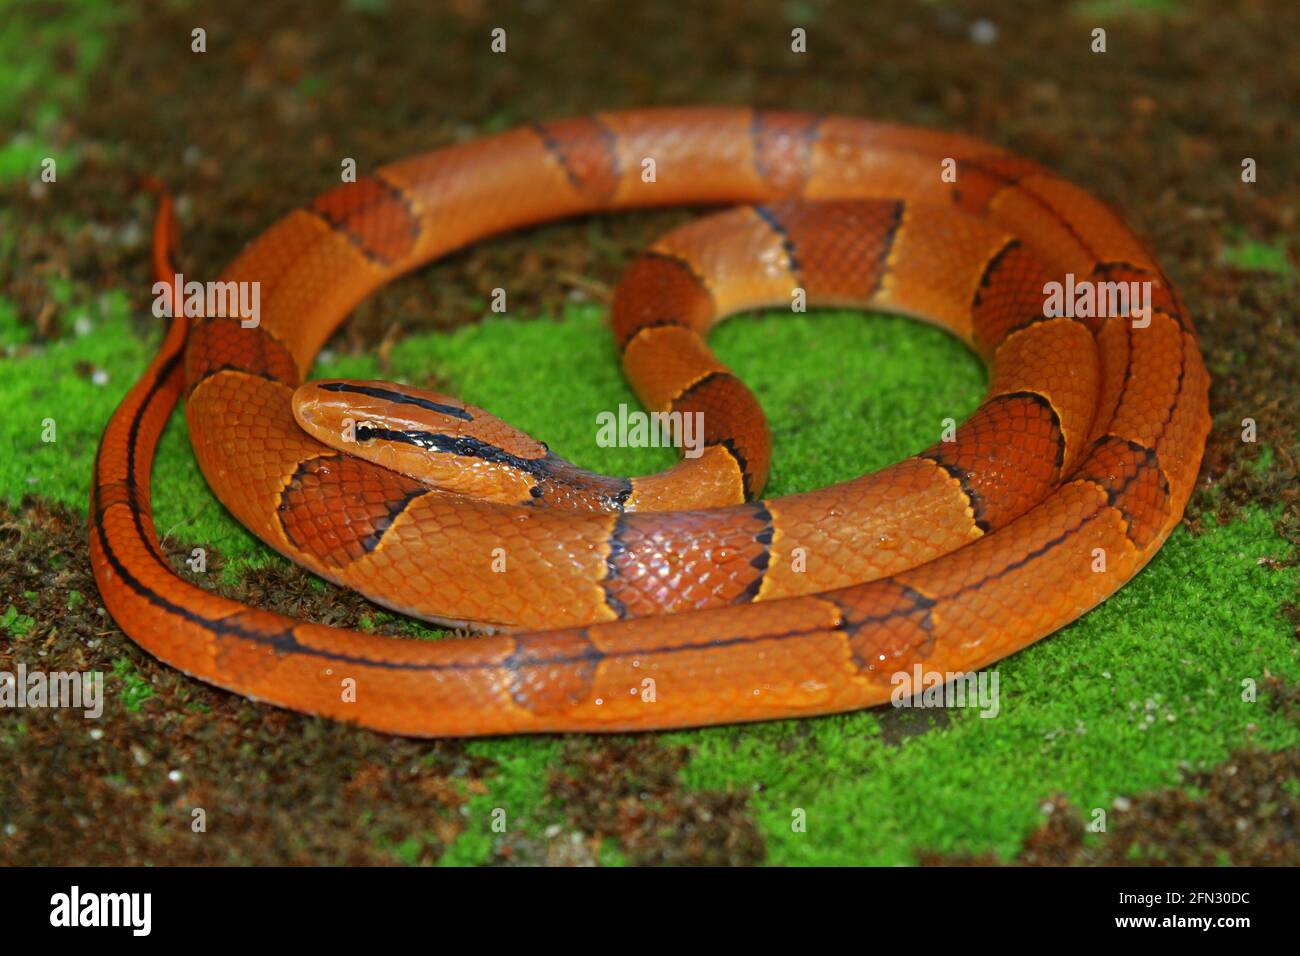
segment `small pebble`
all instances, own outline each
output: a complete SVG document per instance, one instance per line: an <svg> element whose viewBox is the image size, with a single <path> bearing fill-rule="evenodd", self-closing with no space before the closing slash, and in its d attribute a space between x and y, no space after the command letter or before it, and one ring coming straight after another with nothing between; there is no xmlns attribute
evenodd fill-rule
<svg viewBox="0 0 1300 956"><path fill-rule="evenodd" d="M118 241L124 249L137 249L143 244L145 237L144 229L139 222L131 221L124 225L119 232Z"/></svg>
<svg viewBox="0 0 1300 956"><path fill-rule="evenodd" d="M970 25L969 32L971 40L978 45L987 46L995 42L998 36L998 27L992 21L983 18L974 20Z"/></svg>

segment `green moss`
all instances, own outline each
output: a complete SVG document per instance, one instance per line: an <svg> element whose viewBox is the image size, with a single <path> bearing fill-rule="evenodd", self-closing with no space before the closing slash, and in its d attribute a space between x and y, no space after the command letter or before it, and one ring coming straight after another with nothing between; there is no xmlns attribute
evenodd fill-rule
<svg viewBox="0 0 1300 956"><path fill-rule="evenodd" d="M0 630L16 637L26 634L36 621L31 616L20 613L13 605L9 605L0 617Z"/></svg>
<svg viewBox="0 0 1300 956"><path fill-rule="evenodd" d="M146 678L142 676L126 658L120 658L114 662L113 674L122 681L121 701L126 710L134 713L139 712L144 702L155 695L155 690Z"/></svg>
<svg viewBox="0 0 1300 956"><path fill-rule="evenodd" d="M413 837L409 837L399 843L386 847L398 861L406 865L411 866L418 863L425 847L423 841Z"/></svg>
<svg viewBox="0 0 1300 956"><path fill-rule="evenodd" d="M0 145L0 184L27 179L35 181L41 177L44 160L48 158L55 161L55 175L61 176L74 169L76 157L74 153L57 148L45 137L23 133L15 136L7 143Z"/></svg>
<svg viewBox="0 0 1300 956"><path fill-rule="evenodd" d="M523 836L539 837L547 826L558 821L549 816L545 796L549 769L559 757L561 744L557 738L515 738L473 741L467 747L469 755L489 758L496 763L496 771L488 779L486 792L473 794L462 807L463 830L438 861L444 866L481 864L492 859L503 842Z"/></svg>
<svg viewBox="0 0 1300 956"><path fill-rule="evenodd" d="M126 296L116 291L88 300L52 289L53 296L67 307L72 325L80 325L84 332L39 345L24 344L23 327L5 317L12 307L0 302L0 344L21 360L7 363L3 394L12 413L0 417L0 445L13 451L0 462L0 498L14 504L26 493L85 509L88 498L91 469L100 434L112 410L147 363L157 345L159 333L144 342L129 329ZM198 474L188 442L183 415L176 413L160 445L156 467L156 519L160 534L218 549L223 554L249 557L264 551L253 538L223 512Z"/></svg>
<svg viewBox="0 0 1300 956"><path fill-rule="evenodd" d="M1184 12L1184 5L1177 0L1082 0L1073 4L1072 13L1079 18L1092 18L1103 20L1122 19L1126 18L1170 16Z"/></svg>
<svg viewBox="0 0 1300 956"><path fill-rule="evenodd" d="M1271 244L1254 241L1242 241L1222 249L1219 258L1221 264L1244 271L1263 272L1285 277L1290 277L1294 273L1285 240L1279 239Z"/></svg>
<svg viewBox="0 0 1300 956"><path fill-rule="evenodd" d="M622 866L627 866L627 859L614 841L608 839L601 841L598 857L601 867Z"/></svg>
<svg viewBox="0 0 1300 956"><path fill-rule="evenodd" d="M61 108L84 99L90 76L109 48L112 28L128 17L124 8L107 0L81 0L77 3L59 5L54 13L41 3L7 2L3 13L4 29L0 30L0 62L6 66L0 73L0 130L14 131L0 141L0 184L40 176L40 162L48 156L57 160L59 176L72 169L76 154L55 145L59 135L57 128Z"/></svg>
<svg viewBox="0 0 1300 956"><path fill-rule="evenodd" d="M0 349L7 354L12 354L16 347L29 341L31 337L31 329L20 321L18 309L14 303L0 296ZM12 233L9 233L9 241L12 242Z"/></svg>

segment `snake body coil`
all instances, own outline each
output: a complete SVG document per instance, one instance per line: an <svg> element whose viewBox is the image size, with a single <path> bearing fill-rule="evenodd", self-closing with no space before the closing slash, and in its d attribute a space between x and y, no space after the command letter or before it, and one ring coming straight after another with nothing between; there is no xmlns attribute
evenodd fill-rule
<svg viewBox="0 0 1300 956"><path fill-rule="evenodd" d="M1113 593L1151 558L1180 519L1195 480L1208 427L1207 376L1184 305L1146 249L1105 205L1035 164L971 139L850 118L700 107L618 112L527 127L395 163L289 214L248 245L221 279L261 284L261 325L247 330L235 318L173 323L157 357L108 422L97 459L91 498L90 554L104 603L122 628L151 653L191 675L259 700L396 733L430 736L561 730L604 731L720 723L843 711L889 701L896 672L978 670L1062 626ZM628 378L650 410L703 414L703 452L662 475L624 481L581 473L470 405L377 384L315 383L294 395L318 348L363 296L398 275L490 234L558 218L626 208L699 203L748 204L671 233L633 264L614 302L612 325ZM759 499L771 448L758 402L703 343L708 326L732 311L790 302L793 289L815 304L846 304L915 315L953 331L990 365L985 403L945 441L882 471L833 487L773 500ZM282 554L389 607L435 620L478 622L521 633L429 642L399 640L302 623L213 595L177 577L160 550L150 514L150 472L158 434L183 394L196 458L214 492L242 523ZM1044 315L1044 286L1071 276L1082 283L1143 283L1152 304L1146 315ZM314 438L337 397L404 425L369 428L399 441L348 455ZM403 443L458 458L431 480L415 479L380 464ZM494 549L504 549L505 570L490 571Z"/></svg>

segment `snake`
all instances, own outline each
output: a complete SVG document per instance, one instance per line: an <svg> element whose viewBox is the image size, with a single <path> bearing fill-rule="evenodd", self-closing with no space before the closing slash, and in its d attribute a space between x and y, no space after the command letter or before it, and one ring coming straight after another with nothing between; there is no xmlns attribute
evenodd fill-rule
<svg viewBox="0 0 1300 956"><path fill-rule="evenodd" d="M836 115L706 106L623 110L529 124L395 162L340 184L274 223L238 253L220 281L258 284L261 312L254 323L229 315L184 316L180 301L156 355L108 420L95 460L89 508L89 553L102 602L122 630L153 656L192 677L260 702L399 735L434 737L539 732L633 731L813 716L873 707L896 699L900 674L973 675L1093 609L1141 570L1183 518L1209 432L1208 376L1185 304L1151 254L1110 206L1033 161L965 135ZM658 423L698 422L694 444L661 473L631 478L598 475L570 463L524 432L447 394L380 381L305 380L319 349L362 298L398 276L492 235L565 218L657 206L721 207L661 237L631 261L611 300L609 322L628 382ZM706 344L709 328L739 311L843 306L916 317L957 335L988 367L988 390L978 408L915 456L823 489L764 499L772 439L758 399ZM150 515L152 462L160 433L181 400L197 465L223 506L267 545L313 573L407 616L484 631L427 641L307 623L216 595L171 565ZM170 277L175 227L159 214L153 269ZM1094 292L1047 303L1054 282Z"/></svg>

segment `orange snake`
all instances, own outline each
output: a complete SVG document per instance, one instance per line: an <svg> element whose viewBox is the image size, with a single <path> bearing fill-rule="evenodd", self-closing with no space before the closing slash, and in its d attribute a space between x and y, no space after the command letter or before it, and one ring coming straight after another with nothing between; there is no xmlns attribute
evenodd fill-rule
<svg viewBox="0 0 1300 956"><path fill-rule="evenodd" d="M104 605L136 643L187 674L258 700L395 733L426 736L661 728L833 713L889 701L896 672L966 673L997 661L1086 612L1140 571L1179 521L1194 484L1209 425L1206 370L1182 302L1148 252L1107 206L1035 164L969 138L849 118L731 108L631 110L529 126L401 161L334 189L277 222L238 254L221 279L260 283L261 324L251 329L230 318L173 321L157 356L109 420L96 460L90 507L90 554ZM661 475L629 480L589 475L550 455L545 446L455 399L379 383L306 385L295 398L304 426L329 439L349 414L359 425L348 455L309 436L294 417L295 392L320 346L353 307L380 284L484 236L543 221L616 209L698 203L744 204L671 233L634 262L614 299L611 322L629 380L648 409L703 414L703 452ZM722 315L790 303L800 289L810 305L845 305L910 314L950 329L990 365L985 403L947 439L891 467L838 486L759 501L769 462L769 432L755 398L710 352L701 335ZM385 606L430 620L479 622L505 634L434 641L401 640L300 622L213 595L176 575L161 551L150 514L150 476L157 437L182 394L197 462L217 496L243 524L286 557ZM1143 317L1046 314L1045 284L1072 276L1095 283L1149 283L1151 309ZM428 459L434 476L419 480L385 467L397 455ZM165 252L155 252L155 270L169 276Z"/></svg>

